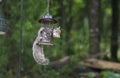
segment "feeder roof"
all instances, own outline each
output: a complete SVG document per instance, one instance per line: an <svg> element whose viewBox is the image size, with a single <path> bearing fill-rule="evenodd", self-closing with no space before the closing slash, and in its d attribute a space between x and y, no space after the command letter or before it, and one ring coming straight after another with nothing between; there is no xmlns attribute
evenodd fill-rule
<svg viewBox="0 0 120 78"><path fill-rule="evenodd" d="M52 14L51 16L48 12L44 17L43 15L43 18L39 20L39 22L44 24L45 23L57 23L57 20L53 19L52 16Z"/></svg>

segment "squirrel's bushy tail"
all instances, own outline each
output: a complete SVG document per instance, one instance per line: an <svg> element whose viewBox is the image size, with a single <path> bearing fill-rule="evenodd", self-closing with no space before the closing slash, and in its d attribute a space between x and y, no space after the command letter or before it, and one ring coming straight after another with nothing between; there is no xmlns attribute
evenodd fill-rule
<svg viewBox="0 0 120 78"><path fill-rule="evenodd" d="M48 65L49 64L49 60L46 58L45 58L43 50L43 47L35 44L38 42L35 41L33 45L33 49L32 47L33 51L33 56L35 60L38 64L44 65Z"/></svg>

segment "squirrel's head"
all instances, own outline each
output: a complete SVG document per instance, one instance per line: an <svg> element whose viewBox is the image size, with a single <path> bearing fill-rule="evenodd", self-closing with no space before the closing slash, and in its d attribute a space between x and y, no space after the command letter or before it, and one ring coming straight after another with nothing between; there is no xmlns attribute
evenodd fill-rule
<svg viewBox="0 0 120 78"><path fill-rule="evenodd" d="M60 38L60 36L61 32L60 27L56 27L58 28L54 28L53 31L53 37L56 38Z"/></svg>

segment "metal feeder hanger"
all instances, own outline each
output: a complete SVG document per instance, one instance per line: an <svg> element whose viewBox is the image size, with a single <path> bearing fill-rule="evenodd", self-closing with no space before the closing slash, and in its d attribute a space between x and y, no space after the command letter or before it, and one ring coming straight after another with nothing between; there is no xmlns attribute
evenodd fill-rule
<svg viewBox="0 0 120 78"><path fill-rule="evenodd" d="M43 16L44 17L38 20L38 21L41 25L43 29L42 33L43 32L44 32L48 35L46 35L47 37L46 39L44 35L43 38L44 36L44 40L39 42L41 43L39 44L46 45L53 45L51 42L52 32L54 28L53 25L54 27L57 22L57 20L56 20L51 16L53 15L50 15L49 11L50 1L48 0L47 3L48 1L47 8L47 13Z"/></svg>
<svg viewBox="0 0 120 78"><path fill-rule="evenodd" d="M50 6L50 0L47 0L47 13L44 17L43 15L43 18L39 20L39 23L43 24L44 27L44 25L49 27L52 26L53 26L53 24L57 23L57 20L53 19L52 16L52 14L51 16L49 12Z"/></svg>

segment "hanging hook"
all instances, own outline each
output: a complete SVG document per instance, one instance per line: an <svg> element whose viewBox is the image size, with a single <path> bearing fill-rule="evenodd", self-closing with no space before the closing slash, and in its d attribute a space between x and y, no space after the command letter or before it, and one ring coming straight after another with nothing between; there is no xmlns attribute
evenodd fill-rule
<svg viewBox="0 0 120 78"><path fill-rule="evenodd" d="M50 0L47 0L47 13L49 13L50 5Z"/></svg>

